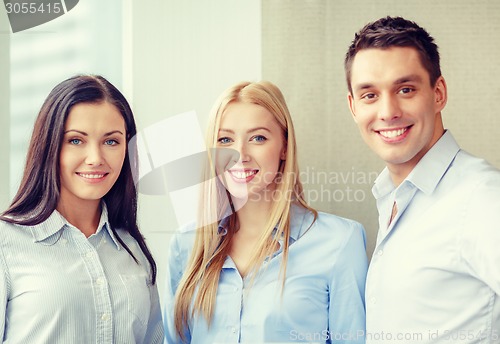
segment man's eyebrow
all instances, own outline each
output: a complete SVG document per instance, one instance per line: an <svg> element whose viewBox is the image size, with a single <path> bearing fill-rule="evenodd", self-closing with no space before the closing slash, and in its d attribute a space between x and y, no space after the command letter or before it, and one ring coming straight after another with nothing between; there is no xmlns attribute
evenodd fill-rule
<svg viewBox="0 0 500 344"><path fill-rule="evenodd" d="M360 84L355 86L354 90L357 91L359 91L372 88L375 85L372 83L362 83Z"/></svg>
<svg viewBox="0 0 500 344"><path fill-rule="evenodd" d="M411 74L399 78L394 81L393 85L398 85L403 84L409 82L421 82L423 81L422 77L416 74ZM366 83L362 83L357 85L352 89L355 91L361 91L367 89L373 88L375 83L367 82Z"/></svg>
<svg viewBox="0 0 500 344"><path fill-rule="evenodd" d="M398 85L401 84L408 82L422 82L423 80L421 76L415 74L411 74L411 75L401 77L394 82L394 84Z"/></svg>

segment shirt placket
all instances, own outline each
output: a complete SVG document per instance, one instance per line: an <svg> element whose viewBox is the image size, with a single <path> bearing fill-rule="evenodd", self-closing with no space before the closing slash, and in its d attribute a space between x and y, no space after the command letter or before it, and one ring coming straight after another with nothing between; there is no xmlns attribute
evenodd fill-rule
<svg viewBox="0 0 500 344"><path fill-rule="evenodd" d="M95 248L81 233L76 233L75 241L80 254L85 265L91 282L94 299L96 322L96 344L104 344L113 343L113 316L111 300L108 287L108 282L103 269L98 253Z"/></svg>

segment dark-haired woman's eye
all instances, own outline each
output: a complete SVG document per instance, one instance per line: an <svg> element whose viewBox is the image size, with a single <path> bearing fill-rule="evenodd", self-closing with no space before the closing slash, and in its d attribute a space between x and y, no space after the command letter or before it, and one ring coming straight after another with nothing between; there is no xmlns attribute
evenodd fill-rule
<svg viewBox="0 0 500 344"><path fill-rule="evenodd" d="M104 142L105 146L106 145L114 146L119 144L119 142L117 140L113 139L109 139Z"/></svg>

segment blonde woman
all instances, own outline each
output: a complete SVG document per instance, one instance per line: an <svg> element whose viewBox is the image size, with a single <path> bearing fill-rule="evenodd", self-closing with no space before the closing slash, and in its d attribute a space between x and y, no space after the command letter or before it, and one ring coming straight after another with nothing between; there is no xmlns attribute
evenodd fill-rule
<svg viewBox="0 0 500 344"><path fill-rule="evenodd" d="M212 111L207 133L207 146L216 148L209 157L213 163L206 180L212 178L203 191L197 228L188 229L174 235L171 243L168 267L166 301L164 317L167 343L201 343L332 342L363 343L365 327L364 288L367 266L364 229L359 223L314 210L305 201L299 175L294 129L283 95L275 85L264 81L255 83L242 82L226 90L217 101Z"/></svg>

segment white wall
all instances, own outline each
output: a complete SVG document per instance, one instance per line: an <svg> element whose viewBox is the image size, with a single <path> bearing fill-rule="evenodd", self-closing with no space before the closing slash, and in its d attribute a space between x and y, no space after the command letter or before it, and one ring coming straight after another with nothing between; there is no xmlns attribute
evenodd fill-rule
<svg viewBox="0 0 500 344"><path fill-rule="evenodd" d="M130 17L125 30L131 33L132 37L125 38L130 44L131 75L125 77L125 89L133 90L130 96L139 131L171 116L194 109L198 115L201 129L197 132L186 132L177 145L184 145L191 140L193 135L202 135L206 122L206 117L216 98L224 89L242 80L261 80L261 9L260 1L250 0L219 0L215 1L185 0L149 0L129 2ZM160 295L163 291L169 241L171 234L177 229L178 224L172 209L170 195L160 196L140 195L140 226L157 261ZM167 146L164 150L175 150L180 148L175 146Z"/></svg>
<svg viewBox="0 0 500 344"><path fill-rule="evenodd" d="M261 1L251 0L145 0L141 1L127 0L84 0L65 15L38 27L12 34L5 11L0 6L0 143L0 201L0 208L4 211L18 187L34 120L44 99L55 84L70 76L80 73L102 74L123 91L133 108L139 131L173 115L193 109L198 113L200 125L196 133L186 132L175 146L160 147L165 150L175 150L191 140L193 135L202 136L206 116L215 99L224 89L241 80L261 80ZM178 227L169 196L156 196L140 195L139 223L158 263L159 288L162 292L170 236Z"/></svg>
<svg viewBox="0 0 500 344"><path fill-rule="evenodd" d="M39 26L12 34L8 25L6 33L10 38L10 60L5 65L10 67L10 83L9 90L11 103L10 110L10 198L14 195L18 188L25 163L25 158L35 119L43 102L53 87L61 81L77 74L102 74L120 89L122 82L122 40L116 39L116 32L120 32L122 27L121 8L121 0L111 0L104 2L100 0L86 0L80 2L76 7L67 13L51 21ZM0 10L3 16L5 12L1 5Z"/></svg>
<svg viewBox="0 0 500 344"><path fill-rule="evenodd" d="M9 52L10 48L10 29L6 12L0 10L0 97L0 209L5 209L10 199L9 190L9 174L10 144L9 139L10 135L9 131L10 113L10 90L9 86L10 80Z"/></svg>

